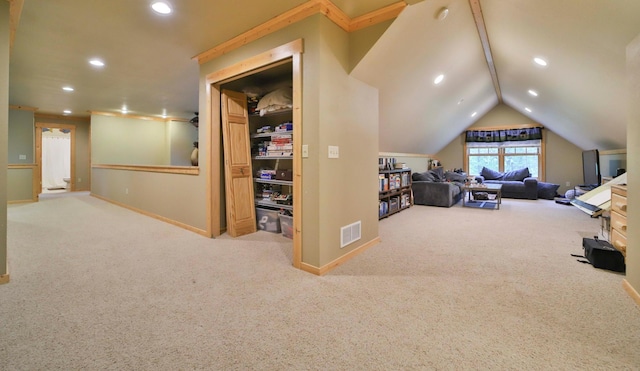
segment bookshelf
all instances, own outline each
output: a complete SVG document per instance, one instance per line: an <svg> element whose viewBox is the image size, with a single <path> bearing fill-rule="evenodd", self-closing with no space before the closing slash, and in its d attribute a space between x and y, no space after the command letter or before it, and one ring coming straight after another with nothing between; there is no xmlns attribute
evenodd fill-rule
<svg viewBox="0 0 640 371"><path fill-rule="evenodd" d="M411 186L411 169L405 168L404 169L386 170L379 170L379 219L382 219L404 210L412 206L413 202Z"/></svg>

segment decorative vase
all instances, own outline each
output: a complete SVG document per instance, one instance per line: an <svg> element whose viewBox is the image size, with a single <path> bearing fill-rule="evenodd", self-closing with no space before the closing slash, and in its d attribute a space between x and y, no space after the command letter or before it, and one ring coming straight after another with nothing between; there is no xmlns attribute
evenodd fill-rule
<svg viewBox="0 0 640 371"><path fill-rule="evenodd" d="M194 142L194 148L191 154L191 162L192 166L198 166L198 157L199 151L198 146L198 142Z"/></svg>

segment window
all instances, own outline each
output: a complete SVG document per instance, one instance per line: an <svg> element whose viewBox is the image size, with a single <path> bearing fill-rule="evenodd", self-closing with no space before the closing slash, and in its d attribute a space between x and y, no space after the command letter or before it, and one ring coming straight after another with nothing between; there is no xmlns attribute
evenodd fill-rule
<svg viewBox="0 0 640 371"><path fill-rule="evenodd" d="M509 142L495 143L480 145L473 143L466 143L466 154L468 166L468 173L471 175L479 175L483 167L502 172L510 171L528 167L532 177L541 178L542 147L540 141L529 141L525 144L516 142Z"/></svg>
<svg viewBox="0 0 640 371"><path fill-rule="evenodd" d="M544 180L544 146L542 140L543 127L525 127L527 128L509 129L470 130L465 133L465 155L466 168L469 175L479 175L483 167L502 172L512 171L524 168L528 168L533 177Z"/></svg>

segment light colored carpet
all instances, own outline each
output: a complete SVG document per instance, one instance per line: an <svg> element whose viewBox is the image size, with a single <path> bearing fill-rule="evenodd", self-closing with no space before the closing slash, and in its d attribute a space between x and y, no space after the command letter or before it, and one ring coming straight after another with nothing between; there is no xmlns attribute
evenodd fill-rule
<svg viewBox="0 0 640 371"><path fill-rule="evenodd" d="M212 240L82 194L43 198L39 203L8 206L8 236L11 283L0 286L0 370L199 370L445 370L476 369L511 370L638 370L640 366L640 310L620 286L625 276L578 263L569 253L581 253L581 237L597 234L601 224L575 208L544 200L532 201L504 199L500 210L416 206L380 222L380 243L321 278L292 268L290 240L264 231L236 239L225 236Z"/></svg>

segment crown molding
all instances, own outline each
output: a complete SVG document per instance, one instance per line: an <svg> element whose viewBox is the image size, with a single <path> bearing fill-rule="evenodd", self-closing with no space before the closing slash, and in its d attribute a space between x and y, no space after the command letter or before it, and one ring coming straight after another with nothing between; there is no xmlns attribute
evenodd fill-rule
<svg viewBox="0 0 640 371"><path fill-rule="evenodd" d="M316 14L322 14L341 28L347 32L353 32L397 17L407 5L406 1L401 1L352 19L332 2L329 0L309 0L309 1L275 17L270 20L243 33L213 48L194 56L192 59L198 61L199 64L203 64L231 51L300 21Z"/></svg>
<svg viewBox="0 0 640 371"><path fill-rule="evenodd" d="M13 47L15 36L20 19L24 3L24 0L9 0L9 16L10 16L9 20L10 42L10 54Z"/></svg>

